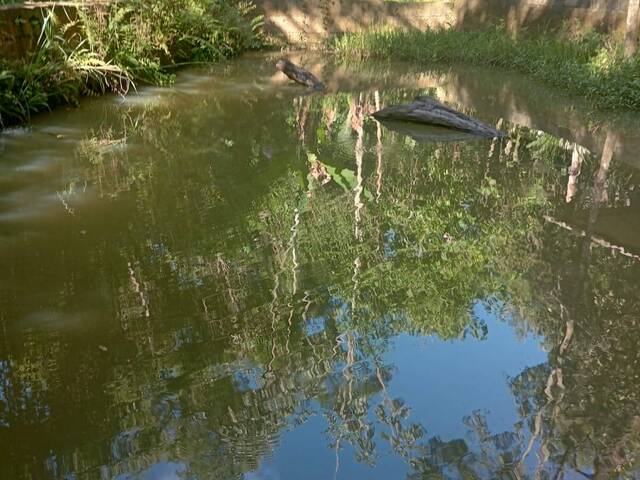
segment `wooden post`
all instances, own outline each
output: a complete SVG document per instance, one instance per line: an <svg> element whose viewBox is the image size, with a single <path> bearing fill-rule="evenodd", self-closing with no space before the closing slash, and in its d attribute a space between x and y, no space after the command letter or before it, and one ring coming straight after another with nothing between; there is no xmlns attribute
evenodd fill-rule
<svg viewBox="0 0 640 480"><path fill-rule="evenodd" d="M625 45L625 50L627 57L631 57L637 52L638 46L638 34L640 26L640 0L629 0L628 6L627 19Z"/></svg>

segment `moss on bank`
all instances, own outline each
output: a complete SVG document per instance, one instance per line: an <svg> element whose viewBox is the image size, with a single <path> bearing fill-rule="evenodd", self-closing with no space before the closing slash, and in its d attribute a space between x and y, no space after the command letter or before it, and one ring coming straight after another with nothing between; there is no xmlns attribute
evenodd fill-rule
<svg viewBox="0 0 640 480"><path fill-rule="evenodd" d="M435 63L461 63L513 69L586 99L592 105L597 108L627 110L640 110L640 53L629 59L624 56L622 47L604 35L591 32L571 35L543 34L514 38L503 28L493 26L479 31L434 30L422 32L416 31L374 31L345 35L331 41L330 47L341 62L360 62L372 58L389 58L415 61L422 64Z"/></svg>
<svg viewBox="0 0 640 480"><path fill-rule="evenodd" d="M138 83L162 85L172 82L175 66L191 62L215 62L259 45L260 39L257 32L262 18L253 16L253 4L231 0L131 0L125 3L116 3L79 7L76 21L60 24L52 11L46 18L38 43L38 47L31 57L19 62L0 61L0 128L26 122L35 114L63 104L76 104L82 96L109 92L126 93Z"/></svg>

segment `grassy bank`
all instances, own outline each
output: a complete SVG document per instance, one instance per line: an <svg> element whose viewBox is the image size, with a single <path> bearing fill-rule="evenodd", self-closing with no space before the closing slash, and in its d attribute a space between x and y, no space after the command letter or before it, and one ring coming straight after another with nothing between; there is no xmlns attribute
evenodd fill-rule
<svg viewBox="0 0 640 480"><path fill-rule="evenodd" d="M140 83L160 85L172 83L176 66L196 62L213 62L230 57L259 44L257 32L261 20L252 13L253 7L249 3L230 0L131 0L127 2L81 7L74 22L60 22L53 13L48 14L38 42L38 47L31 57L19 62L0 61L0 128L26 122L35 114L63 104L76 104L82 96L111 92L126 93Z"/></svg>
<svg viewBox="0 0 640 480"><path fill-rule="evenodd" d="M371 58L404 59L426 65L430 63L461 63L497 67L516 70L581 97L597 108L628 110L640 110L640 55L625 60L622 47L611 41L607 36L595 33L586 33L570 35L539 34L514 39L503 28L492 27L479 31L440 30L423 32L413 31L377 31L346 35L332 41L330 47L342 62L361 62Z"/></svg>

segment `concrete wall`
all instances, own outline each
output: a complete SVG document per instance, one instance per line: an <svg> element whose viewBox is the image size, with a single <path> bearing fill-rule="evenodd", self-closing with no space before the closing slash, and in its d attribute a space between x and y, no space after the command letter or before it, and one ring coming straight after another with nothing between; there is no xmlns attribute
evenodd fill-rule
<svg viewBox="0 0 640 480"><path fill-rule="evenodd" d="M5 7L0 10L0 57L13 59L22 57L29 51L33 50L34 45L42 28L42 9L13 8Z"/></svg>
<svg viewBox="0 0 640 480"><path fill-rule="evenodd" d="M623 32L626 27L626 20L628 0L457 0L455 8L456 24L461 28L477 26L491 22L502 21L512 31L516 32L524 27L529 28L534 28L542 26L558 26L567 21L571 21L580 28L593 28L597 30L608 32Z"/></svg>
<svg viewBox="0 0 640 480"><path fill-rule="evenodd" d="M489 23L502 22L515 33L523 28L535 28L541 26L558 26L569 20L580 28L589 27L608 32L621 32L625 30L628 0L438 0L424 3L411 3L387 2L381 0L255 0L256 4L265 15L267 26L271 32L283 35L287 40L298 43L315 42L336 33L351 32L373 27L386 26L421 29L451 26L459 28L470 28Z"/></svg>
<svg viewBox="0 0 640 480"><path fill-rule="evenodd" d="M67 23L76 18L76 8L74 4L66 2L49 2L34 4L30 3L19 5L6 5L0 6L0 58L13 60L23 58L35 50L45 19L50 11L53 10L57 22Z"/></svg>
<svg viewBox="0 0 640 480"><path fill-rule="evenodd" d="M370 28L383 26L422 29L449 26L455 23L453 2L444 0L431 3L408 3L386 2L382 0L256 0L255 3L264 15L268 31L281 35L289 41L297 43L311 43L324 39L333 34L358 31Z"/></svg>

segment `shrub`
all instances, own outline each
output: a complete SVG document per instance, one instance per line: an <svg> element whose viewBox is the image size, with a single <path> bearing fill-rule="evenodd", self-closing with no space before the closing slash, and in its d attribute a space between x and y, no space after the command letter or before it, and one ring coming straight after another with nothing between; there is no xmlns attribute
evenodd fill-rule
<svg viewBox="0 0 640 480"><path fill-rule="evenodd" d="M61 104L76 104L81 96L111 91L123 94L136 82L164 85L173 81L173 70L179 65L191 62L214 62L237 54L247 49L260 46L261 17L248 18L254 7L250 3L225 0L131 0L125 3L116 2L108 5L88 5L79 8L77 21L61 26L52 11L47 14L36 52L22 62L0 62L0 127L28 121L32 114L46 110Z"/></svg>

